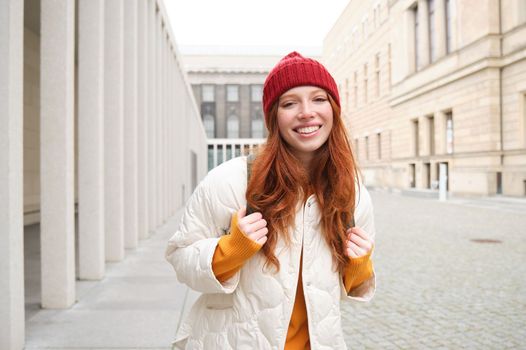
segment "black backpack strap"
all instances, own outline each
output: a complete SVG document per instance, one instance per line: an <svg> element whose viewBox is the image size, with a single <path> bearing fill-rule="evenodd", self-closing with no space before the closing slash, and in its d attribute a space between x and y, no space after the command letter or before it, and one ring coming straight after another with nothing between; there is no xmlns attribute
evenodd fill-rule
<svg viewBox="0 0 526 350"><path fill-rule="evenodd" d="M350 223L348 228L350 228L355 227L355 223L354 214L351 218Z"/></svg>
<svg viewBox="0 0 526 350"><path fill-rule="evenodd" d="M252 166L255 159L256 158L254 154L249 154L247 157L247 187L250 180L252 171ZM246 210L246 215L248 215L256 211L248 205L248 201L247 203Z"/></svg>

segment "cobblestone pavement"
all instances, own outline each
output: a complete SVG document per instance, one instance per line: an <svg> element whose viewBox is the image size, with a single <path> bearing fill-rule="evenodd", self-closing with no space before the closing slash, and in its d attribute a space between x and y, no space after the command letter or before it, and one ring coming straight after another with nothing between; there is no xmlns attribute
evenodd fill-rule
<svg viewBox="0 0 526 350"><path fill-rule="evenodd" d="M374 202L377 234L374 259L377 278L377 289L375 298L369 304L355 303L343 303L343 324L349 349L526 349L526 211L514 210L496 201L479 205L474 201L439 202L431 199L415 198L375 191L371 193ZM497 240L501 243L475 243L473 239ZM513 208L522 208L520 204Z"/></svg>

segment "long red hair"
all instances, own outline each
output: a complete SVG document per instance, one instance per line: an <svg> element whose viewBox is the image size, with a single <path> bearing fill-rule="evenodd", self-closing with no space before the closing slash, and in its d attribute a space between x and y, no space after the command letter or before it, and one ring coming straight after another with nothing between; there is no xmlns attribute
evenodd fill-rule
<svg viewBox="0 0 526 350"><path fill-rule="evenodd" d="M259 149L253 164L251 177L247 188L246 195L249 206L261 213L267 222L268 233L266 244L261 248L267 259L266 265L273 265L278 271L280 267L279 261L274 254L278 236L290 243L290 233L289 229L293 229L296 210L299 201L305 202L310 194L314 194L321 211L321 225L324 238L331 250L336 269L341 272L349 260L345 253L346 231L354 213L356 192L355 186L359 176L351 147L348 140L346 129L341 118L341 110L329 94L328 96L333 112L333 125L327 142L317 150L317 154L312 161L310 174L307 172L300 162L293 154L290 146L284 141L279 132L277 120L278 102L269 111L268 135L266 144Z"/></svg>

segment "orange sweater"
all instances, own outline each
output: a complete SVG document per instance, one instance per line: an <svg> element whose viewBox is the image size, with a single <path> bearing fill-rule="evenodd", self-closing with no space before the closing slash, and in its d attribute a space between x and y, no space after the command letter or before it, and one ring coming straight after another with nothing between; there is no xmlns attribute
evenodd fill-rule
<svg viewBox="0 0 526 350"><path fill-rule="evenodd" d="M215 276L220 282L224 282L234 276L248 259L258 252L262 246L249 238L237 227L237 216L235 213L232 218L230 235L222 236L219 241L213 257L212 266ZM285 350L310 349L307 312L303 289L301 263L300 265L299 277L295 301L286 339ZM372 261L369 254L359 258L350 258L350 262L343 274L343 282L348 294L355 287L361 284L372 276Z"/></svg>

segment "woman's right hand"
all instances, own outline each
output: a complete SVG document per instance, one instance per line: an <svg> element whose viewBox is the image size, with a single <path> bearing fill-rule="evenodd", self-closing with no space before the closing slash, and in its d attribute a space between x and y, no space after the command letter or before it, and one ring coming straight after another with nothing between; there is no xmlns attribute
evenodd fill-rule
<svg viewBox="0 0 526 350"><path fill-rule="evenodd" d="M261 212L255 212L249 215L246 215L246 208L241 208L237 213L238 217L237 223L238 227L246 236L260 245L264 245L267 240L268 229L266 220L262 216Z"/></svg>

